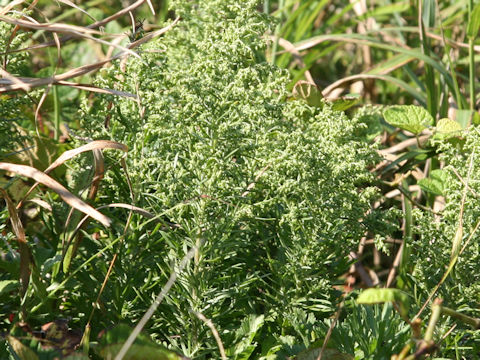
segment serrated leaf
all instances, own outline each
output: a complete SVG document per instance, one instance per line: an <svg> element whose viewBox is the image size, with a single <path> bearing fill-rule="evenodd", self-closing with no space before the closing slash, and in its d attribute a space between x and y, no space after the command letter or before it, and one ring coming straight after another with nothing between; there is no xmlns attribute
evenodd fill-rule
<svg viewBox="0 0 480 360"><path fill-rule="evenodd" d="M38 356L34 353L35 352L26 346L16 338L12 336L7 336L7 339L10 345L18 357L22 360L39 360Z"/></svg>
<svg viewBox="0 0 480 360"><path fill-rule="evenodd" d="M244 360L249 359L251 355L256 348L256 344L254 343L254 339L258 331L260 330L264 323L265 319L263 315L260 316L250 315L243 320L240 326L235 333L235 338L242 341L235 341L235 345L227 349L226 348L227 355L233 359L240 360Z"/></svg>
<svg viewBox="0 0 480 360"><path fill-rule="evenodd" d="M343 353L335 349L326 348L322 355L322 359L327 360L353 360L354 358L352 355ZM304 351L297 355L296 360L317 360L322 348L315 348L313 349L309 349Z"/></svg>
<svg viewBox="0 0 480 360"><path fill-rule="evenodd" d="M323 96L320 90L316 85L306 81L301 80L296 83L293 89L293 94L294 98L301 99L305 100L308 105L321 108L324 106L322 102Z"/></svg>
<svg viewBox="0 0 480 360"><path fill-rule="evenodd" d="M358 304L375 304L389 302L393 302L397 304L401 317L407 320L408 316L409 300L408 294L398 289L386 288L376 289L378 288L372 288L364 290L357 299Z"/></svg>
<svg viewBox="0 0 480 360"><path fill-rule="evenodd" d="M434 138L439 139L447 139L453 137L459 136L462 130L462 126L456 121L447 118L443 118L438 121Z"/></svg>
<svg viewBox="0 0 480 360"><path fill-rule="evenodd" d="M400 105L396 106L393 106L384 111L384 117L387 122L393 126L397 127L410 132L416 135L420 134L426 127L434 125L434 120L427 110L421 107L413 105Z"/></svg>
<svg viewBox="0 0 480 360"><path fill-rule="evenodd" d="M4 281L0 281L0 295L5 294L3 293L8 293L16 289L19 285L19 281L17 280L2 280Z"/></svg>
<svg viewBox="0 0 480 360"><path fill-rule="evenodd" d="M474 8L469 19L467 27L467 34L468 38L473 39L476 37L480 27L480 3L477 3L474 7Z"/></svg>
<svg viewBox="0 0 480 360"><path fill-rule="evenodd" d="M448 176L447 172L438 168L437 170L433 170L430 174L429 178L419 179L418 184L422 190L432 193L432 194L442 196L444 192L444 186Z"/></svg>

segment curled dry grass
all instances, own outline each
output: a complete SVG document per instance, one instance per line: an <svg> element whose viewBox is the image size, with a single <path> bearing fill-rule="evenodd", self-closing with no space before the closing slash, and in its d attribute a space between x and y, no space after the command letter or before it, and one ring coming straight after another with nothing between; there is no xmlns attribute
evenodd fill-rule
<svg viewBox="0 0 480 360"><path fill-rule="evenodd" d="M49 85L60 85L72 87L94 92L107 93L118 96L136 98L135 94L97 87L90 84L74 83L67 80L97 71L114 60L131 55L139 58L138 54L132 50L144 43L163 34L174 26L179 20L178 18L166 27L146 34L141 38L131 43L125 47L120 45L115 41L106 41L99 37L114 38L125 37L125 34L107 34L96 29L132 11L147 1L153 12L150 2L145 0L140 0L107 18L85 27L75 25L59 23L39 23L35 20L24 15L25 19L19 19L5 15L11 12L18 13L12 9L24 2L18 1L12 3L0 10L0 21L15 25L15 32L19 29L28 29L51 33L54 37L55 41L34 45L18 50L8 50L2 54L7 55L14 52L23 51L30 51L46 47L57 46L58 52L57 64L60 62L60 47L64 42L74 39L86 39L120 50L118 54L96 62L78 67L57 75L41 78L32 78L16 77L5 69L0 68L0 93L19 90L29 91L34 88ZM57 37L59 34L65 35L61 38Z"/></svg>

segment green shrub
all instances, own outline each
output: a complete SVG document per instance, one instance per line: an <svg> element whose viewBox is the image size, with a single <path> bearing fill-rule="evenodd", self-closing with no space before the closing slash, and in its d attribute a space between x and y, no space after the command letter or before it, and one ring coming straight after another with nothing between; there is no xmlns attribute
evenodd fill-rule
<svg viewBox="0 0 480 360"><path fill-rule="evenodd" d="M266 314L269 334L283 334L292 330L286 318L297 308L321 318L331 313L339 293L332 288L339 274L347 269L346 257L378 215L368 212L378 190L371 186L374 178L367 168L377 160L375 149L354 135L363 129L362 124L325 104L322 110L298 101L289 101L286 89L289 79L285 72L267 63L262 55L265 43L261 36L266 30L267 19L255 9L255 1L238 4L232 1L201 1L179 5L176 9L182 20L165 37L142 48L142 60L130 58L124 69L117 63L98 80L98 85L139 94L139 102L104 96L84 105L82 117L87 136L96 139L110 138L129 145L128 163L137 205L162 216L164 222L175 225L175 229L147 232L147 226L140 228L141 235L127 237L125 252L117 271L139 278L146 277L144 270L153 272L155 286L148 289L148 293L164 285L172 261L177 262L194 244L202 244L194 261L181 277L154 318L151 329L167 336L178 334L180 338L171 340L188 355L216 346L208 330L189 311L199 311L212 320L226 337L249 314ZM103 193L108 198L128 200L130 196L120 176L110 175ZM122 307L137 297L133 290L126 290ZM130 281L126 278L115 280L122 289ZM139 265L142 273L133 276ZM119 309L128 316L128 309Z"/></svg>

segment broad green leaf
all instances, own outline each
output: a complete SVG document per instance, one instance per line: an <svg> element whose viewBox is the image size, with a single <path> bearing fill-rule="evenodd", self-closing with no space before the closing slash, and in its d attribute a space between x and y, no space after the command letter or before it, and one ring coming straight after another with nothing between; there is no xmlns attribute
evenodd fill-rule
<svg viewBox="0 0 480 360"><path fill-rule="evenodd" d="M3 293L8 293L16 289L19 285L19 281L17 280L2 280L4 281L0 281L0 295L5 294Z"/></svg>
<svg viewBox="0 0 480 360"><path fill-rule="evenodd" d="M123 358L125 360L146 360L150 359L165 360L181 360L186 358L155 343L145 334L141 333L136 339L133 345L129 349L127 353ZM104 359L114 359L128 338L133 329L126 325L121 324L109 331L100 339L99 344L100 344L98 352Z"/></svg>
<svg viewBox="0 0 480 360"><path fill-rule="evenodd" d="M319 88L314 84L301 80L296 83L293 89L293 94L294 98L301 99L305 100L308 105L316 107L324 107L322 102L323 96Z"/></svg>
<svg viewBox="0 0 480 360"><path fill-rule="evenodd" d="M384 111L385 120L390 124L397 127L410 132L416 135L420 134L426 127L434 125L434 119L427 111L427 110L421 107L413 105L400 105L396 106L393 106Z"/></svg>
<svg viewBox="0 0 480 360"><path fill-rule="evenodd" d="M400 290L391 288L371 288L363 291L359 296L357 300L358 304L373 304L389 302L393 302L397 304L401 317L407 320L408 316L409 300L408 294Z"/></svg>
<svg viewBox="0 0 480 360"><path fill-rule="evenodd" d="M480 28L480 3L477 3L474 7L474 8L470 16L467 27L467 34L468 38L473 39L476 37L478 32Z"/></svg>
<svg viewBox="0 0 480 360"><path fill-rule="evenodd" d="M7 336L7 339L11 347L14 351L20 360L39 360L38 356L34 353L35 352L26 346L16 338L12 336Z"/></svg>
<svg viewBox="0 0 480 360"><path fill-rule="evenodd" d="M461 134L462 126L456 121L447 118L443 118L438 121L434 138L439 139L449 139L449 138L458 136Z"/></svg>
<svg viewBox="0 0 480 360"><path fill-rule="evenodd" d="M436 130L437 134L439 134L444 135L449 137L458 135L459 131L461 131L462 127L459 123L454 120L449 119L447 118L443 118L445 119L440 119L437 124Z"/></svg>
<svg viewBox="0 0 480 360"><path fill-rule="evenodd" d="M445 171L440 169L436 169L431 172L429 178L421 179L418 182L418 184L423 190L439 196L443 195L444 189L444 185L448 175Z"/></svg>
<svg viewBox="0 0 480 360"><path fill-rule="evenodd" d="M328 348L324 350L322 355L322 359L327 360L353 360L354 358L352 355L343 353L335 349L330 349ZM296 356L295 360L317 360L322 348L315 348L313 349L309 349L302 352Z"/></svg>

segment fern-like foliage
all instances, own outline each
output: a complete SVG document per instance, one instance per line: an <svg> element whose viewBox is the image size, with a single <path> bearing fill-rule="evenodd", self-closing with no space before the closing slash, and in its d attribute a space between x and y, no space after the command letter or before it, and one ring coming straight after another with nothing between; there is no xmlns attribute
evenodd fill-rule
<svg viewBox="0 0 480 360"><path fill-rule="evenodd" d="M287 73L266 62L263 56L265 41L262 37L270 21L256 10L256 1L222 1L177 2L175 10L182 20L165 37L144 47L141 60L131 58L124 67L118 63L98 79L98 85L138 93L140 102L100 95L81 109L86 136L97 139L111 138L129 145L128 159L137 205L155 213L171 228L162 230L140 225L126 240L126 248L116 271L127 276L113 280L118 288L126 289L117 300L111 302L111 308L132 321L142 314L135 311L149 305L153 295L166 281L170 272L192 246L201 246L195 258L170 292L154 318L151 329L160 340L171 342L187 355L200 357L213 351L216 345L209 329L192 314L191 310L201 312L215 323L223 337L227 337L250 314L265 314L265 331L272 334L294 333L290 321L285 321L297 309L320 319L332 313L338 294L333 287L339 274L348 268L347 255L369 228L370 221L379 220L369 210L378 193L372 185L374 178L367 168L378 159L373 148L357 136L363 125L326 105L321 110L302 102L289 100L286 86L290 80ZM112 170L102 191L108 197L128 201L130 195L120 175ZM126 285L148 276L151 286L142 290L142 298Z"/></svg>
<svg viewBox="0 0 480 360"><path fill-rule="evenodd" d="M21 134L17 131L18 125L27 122L25 110L32 104L31 98L22 93L7 93L0 96L0 132L3 136L0 136L0 159L5 157L14 150L18 150L18 142L21 138ZM0 48L6 52L0 57L2 64L2 69L15 76L25 76L28 72L28 55L25 53L17 53L13 51L21 47L26 38L26 34L15 30L15 26L8 24L4 22L0 22Z"/></svg>

